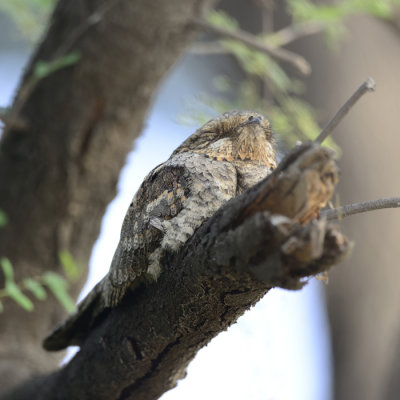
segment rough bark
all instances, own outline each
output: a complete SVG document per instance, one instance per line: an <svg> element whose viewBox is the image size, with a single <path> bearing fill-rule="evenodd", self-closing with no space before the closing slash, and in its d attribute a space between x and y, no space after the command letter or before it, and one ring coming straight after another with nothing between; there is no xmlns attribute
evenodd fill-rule
<svg viewBox="0 0 400 400"><path fill-rule="evenodd" d="M370 17L360 16L351 19L347 25L348 32L340 44L340 51L333 52L326 48L322 38L313 38L303 42L303 47L295 49L311 60L314 71L309 80L310 97L313 103L325 111L326 121L333 114L351 92L368 76L372 76L377 83L377 89L373 96L365 96L335 132L335 137L344 152L340 162L342 177L339 187L340 203L344 204L398 195L400 188L398 177L400 137L398 133L398 119L400 99L400 83L397 76L400 65L400 42L398 32L390 28L385 22ZM398 210L384 210L352 217L343 220L343 230L357 243L350 261L344 262L344 268L332 270L327 288L335 364L335 399L346 400L355 398L367 400L399 398L398 386L399 368L398 364L400 320L400 292L398 286L400 275L398 264L400 253L398 238L400 234L400 215Z"/></svg>
<svg viewBox="0 0 400 400"><path fill-rule="evenodd" d="M3 399L80 399L84 398L107 399L155 399L175 385L177 380L184 376L186 367L198 350L231 324L272 287L300 288L304 283L303 278L324 271L347 255L352 244L333 226L311 219L331 196L337 182L338 171L330 152L316 145L306 145L295 150L270 177L228 203L199 228L178 254L166 254L162 274L157 282L135 290L128 295L121 306L105 311L102 319L71 362L53 375L38 377Z"/></svg>
<svg viewBox="0 0 400 400"><path fill-rule="evenodd" d="M197 33L190 22L213 4L213 0L179 0L171 2L161 1L96 0L81 2L61 0L56 7L47 34L30 62L10 113L10 121L23 121L6 127L0 146L0 208L8 215L9 223L0 232L0 255L10 259L15 269L16 279L40 274L47 270L60 270L58 255L61 251L69 251L79 264L87 266L93 244L98 235L101 219L107 205L115 194L119 172L135 138L139 135L152 96L162 78ZM48 301L35 305L35 311L29 314L10 301L6 302L0 330L0 392L35 373L53 370L61 358L44 352L39 345L42 338L63 314L61 306L51 297ZM36 79L34 72L37 61L53 61L73 51L77 51L81 56L75 64L58 70L41 79ZM83 278L72 288L75 295L79 291Z"/></svg>

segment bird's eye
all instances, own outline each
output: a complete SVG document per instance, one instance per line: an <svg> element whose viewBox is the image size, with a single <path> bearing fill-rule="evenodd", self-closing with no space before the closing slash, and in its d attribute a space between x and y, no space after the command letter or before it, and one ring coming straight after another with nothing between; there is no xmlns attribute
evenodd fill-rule
<svg viewBox="0 0 400 400"><path fill-rule="evenodd" d="M254 116L250 116L248 119L249 123L250 122L254 120Z"/></svg>

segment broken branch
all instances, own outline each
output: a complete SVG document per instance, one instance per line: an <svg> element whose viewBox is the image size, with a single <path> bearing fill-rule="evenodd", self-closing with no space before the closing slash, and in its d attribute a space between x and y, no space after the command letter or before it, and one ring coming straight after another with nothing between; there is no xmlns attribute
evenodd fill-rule
<svg viewBox="0 0 400 400"><path fill-rule="evenodd" d="M321 144L331 133L355 104L365 93L375 90L376 84L373 78L369 77L352 95L339 110L332 119L325 127L319 135L313 142Z"/></svg>
<svg viewBox="0 0 400 400"><path fill-rule="evenodd" d="M85 398L153 400L176 385L176 381L184 376L186 367L198 350L231 324L271 288L278 286L296 290L304 285L304 278L324 271L350 253L351 244L339 230L323 221L308 221L330 198L337 180L332 152L312 143L294 149L281 163L274 173L254 187L227 203L199 228L178 253L167 254L164 260L163 272L156 283L146 285L129 293L119 307L106 310L73 360L56 373L32 381L36 399L70 400ZM21 386L9 399L32 399L32 390L24 397L25 386Z"/></svg>

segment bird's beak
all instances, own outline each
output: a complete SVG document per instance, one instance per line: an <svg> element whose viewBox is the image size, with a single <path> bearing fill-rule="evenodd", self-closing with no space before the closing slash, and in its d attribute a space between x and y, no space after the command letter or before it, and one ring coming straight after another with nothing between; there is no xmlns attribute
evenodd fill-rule
<svg viewBox="0 0 400 400"><path fill-rule="evenodd" d="M249 118L248 120L241 124L241 126L245 126L251 124L255 124L260 125L261 123L261 119L258 117L251 117L253 118Z"/></svg>

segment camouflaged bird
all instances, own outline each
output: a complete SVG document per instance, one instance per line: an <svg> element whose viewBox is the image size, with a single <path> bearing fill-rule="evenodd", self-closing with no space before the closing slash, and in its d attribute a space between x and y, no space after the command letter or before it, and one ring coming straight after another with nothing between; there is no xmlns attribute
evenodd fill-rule
<svg viewBox="0 0 400 400"><path fill-rule="evenodd" d="M59 350L71 345L82 345L96 318L105 308L117 306L129 288L133 288L140 282L155 282L162 272L162 258L166 251L178 251L200 225L213 215L218 209L230 199L238 195L264 178L276 167L276 161L273 138L269 122L258 113L247 111L232 111L223 114L219 117L210 121L199 129L174 151L168 160L154 169L147 175L133 199L123 222L120 239L108 273L78 306L77 310L49 336L44 340L44 347L48 350Z"/></svg>

